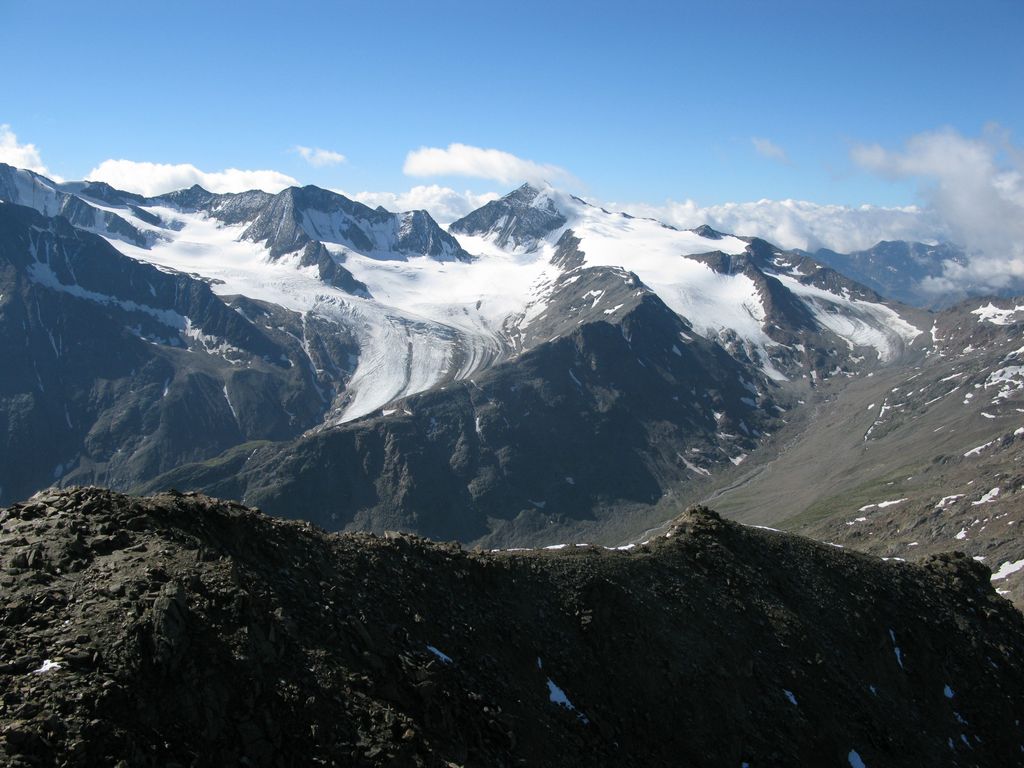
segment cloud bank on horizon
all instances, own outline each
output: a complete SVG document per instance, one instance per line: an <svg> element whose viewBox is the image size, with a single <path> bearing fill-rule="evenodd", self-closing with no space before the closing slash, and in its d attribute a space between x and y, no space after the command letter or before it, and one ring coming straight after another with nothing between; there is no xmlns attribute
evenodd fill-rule
<svg viewBox="0 0 1024 768"><path fill-rule="evenodd" d="M1024 151L998 126L989 126L979 138L967 137L950 128L911 136L902 149L888 149L876 144L855 145L850 157L859 168L884 178L918 180L923 205L899 207L830 205L798 200L763 200L702 206L689 199L683 201L607 203L600 204L687 229L704 224L729 233L761 237L783 247L813 251L821 247L846 252L868 248L882 240L951 241L967 248L970 258L967 264L946 263L943 276L928 279L924 288L941 295L967 283L999 291L1024 279ZM564 167L532 161L501 150L454 143L444 147L422 147L407 153L402 171L410 177L473 177L501 184L501 191L476 192L435 184L421 184L404 191L363 191L342 193L368 205L397 210L427 209L442 225L450 223L524 181L574 187L581 183ZM92 169L86 178L150 197L197 184L220 194L258 189L273 193L301 182L287 174L271 169L205 171L189 163L171 164L108 158ZM62 182L45 164L35 144L21 142L8 124L0 124L0 162L28 169ZM333 150L296 145L290 149L315 168L346 163L345 156ZM790 162L785 150L768 139L751 138L756 151L769 159Z"/></svg>
<svg viewBox="0 0 1024 768"><path fill-rule="evenodd" d="M966 266L947 261L944 276L932 279L927 287L935 293L947 292L965 281L994 289L1002 289L1024 278L1024 149L1014 144L1009 133L996 126L989 126L980 138L968 138L951 128L918 134L909 139L901 151L888 150L876 144L856 146L851 153L854 161L867 170L891 178L909 178L918 180L929 213L948 228L949 239L966 246L970 258Z"/></svg>
<svg viewBox="0 0 1024 768"><path fill-rule="evenodd" d="M659 205L640 203L618 203L613 205L633 215L654 218L680 228L692 228L706 224L719 231L745 236L757 236L784 248L812 251L822 248L845 252L867 249L883 240L905 240L931 242L946 239L944 226L927 211L915 206L898 207L825 205L806 201L762 199L758 201L701 206L692 200L668 201Z"/></svg>

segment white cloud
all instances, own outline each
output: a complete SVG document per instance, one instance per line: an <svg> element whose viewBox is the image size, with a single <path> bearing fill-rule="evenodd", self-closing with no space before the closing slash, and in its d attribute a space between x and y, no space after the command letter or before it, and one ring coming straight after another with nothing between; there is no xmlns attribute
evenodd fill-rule
<svg viewBox="0 0 1024 768"><path fill-rule="evenodd" d="M297 180L285 174L271 170L243 170L231 168L214 172L203 171L191 164L165 164L117 159L107 159L87 174L86 180L106 182L116 188L149 196L162 194L198 184L209 191L218 193L239 192L255 189L276 193L289 186L299 185Z"/></svg>
<svg viewBox="0 0 1024 768"><path fill-rule="evenodd" d="M759 137L752 137L751 141L757 153L769 159L777 160L784 163L789 163L788 155L785 149L768 139Z"/></svg>
<svg viewBox="0 0 1024 768"><path fill-rule="evenodd" d="M717 230L738 235L760 237L784 248L797 248L812 251L822 247L844 252L868 248L883 240L908 240L929 241L944 238L947 234L943 224L928 212L914 206L898 207L824 205L806 201L762 199L750 202L730 202L702 207L693 201L666 201L662 206L641 203L604 205L619 208L634 215L655 218L681 228L692 228L706 224Z"/></svg>
<svg viewBox="0 0 1024 768"><path fill-rule="evenodd" d="M578 186L578 181L565 169L555 165L540 164L497 149L488 149L453 142L447 148L423 147L408 153L403 168L405 175L421 177L436 176L465 176L493 180L505 185L511 185L523 182L537 182L546 181Z"/></svg>
<svg viewBox="0 0 1024 768"><path fill-rule="evenodd" d="M293 148L306 162L315 167L323 167L335 165L346 162L346 158L343 154L333 151L320 148L314 148L298 145Z"/></svg>
<svg viewBox="0 0 1024 768"><path fill-rule="evenodd" d="M487 203L501 196L493 192L478 194L467 191L460 193L453 189L436 185L419 185L401 193L364 191L356 193L338 192L372 207L381 206L390 211L427 210L443 227Z"/></svg>
<svg viewBox="0 0 1024 768"><path fill-rule="evenodd" d="M64 181L63 179L49 171L43 162L37 147L33 143L20 144L16 135L8 124L0 124L0 162L19 168L30 170L50 178L58 182Z"/></svg>
<svg viewBox="0 0 1024 768"><path fill-rule="evenodd" d="M952 239L968 248L971 261L965 266L947 262L945 277L930 281L929 287L938 292L951 290L969 283L995 290L1006 288L1024 278L1024 152L1012 142L1008 134L997 127L990 127L981 138L968 138L951 129L913 135L901 151L891 151L876 144L853 147L852 159L863 168L889 178L910 178L920 181L922 196L934 216L945 223Z"/></svg>

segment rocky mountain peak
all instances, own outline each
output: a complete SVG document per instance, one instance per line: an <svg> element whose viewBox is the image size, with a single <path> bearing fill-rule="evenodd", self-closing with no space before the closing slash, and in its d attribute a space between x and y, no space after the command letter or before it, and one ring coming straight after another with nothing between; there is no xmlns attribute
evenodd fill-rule
<svg viewBox="0 0 1024 768"><path fill-rule="evenodd" d="M718 231L705 224L706 225L701 225L691 230L693 232L698 235L707 239L716 240L722 239L726 234Z"/></svg>
<svg viewBox="0 0 1024 768"><path fill-rule="evenodd" d="M440 260L470 260L471 256L465 252L454 238L443 230L426 211L416 211L403 214L391 213L380 207L374 209L338 193L310 185L303 187L291 187L272 197L257 212L242 237L265 244L273 258L301 249L311 242L331 243L378 257L404 258L423 255Z"/></svg>
<svg viewBox="0 0 1024 768"><path fill-rule="evenodd" d="M551 187L542 188L526 183L498 200L492 201L450 225L449 231L453 233L489 237L498 247L518 249L529 252L536 249L544 237L566 224L568 218L556 205Z"/></svg>

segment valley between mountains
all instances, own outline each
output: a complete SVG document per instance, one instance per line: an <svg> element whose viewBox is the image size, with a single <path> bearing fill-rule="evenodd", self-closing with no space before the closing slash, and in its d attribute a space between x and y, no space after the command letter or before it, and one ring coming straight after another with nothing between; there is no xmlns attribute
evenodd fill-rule
<svg viewBox="0 0 1024 768"><path fill-rule="evenodd" d="M937 311L898 303L892 296L924 305L905 273L888 294L879 265L887 258L924 275L958 254L952 247L888 242L861 254L805 253L703 227L688 231L601 208L550 187L525 185L442 228L426 211L390 212L317 187L218 195L196 187L149 199L94 182L60 182L0 164L0 505L19 501L48 486L100 485L127 491L198 490L337 531L400 530L491 550L582 542L614 546L644 541L691 503L706 502L737 521L794 531L844 547L909 561L956 548L988 566L999 593L1023 605L1024 547L1019 536L1024 438L1024 307L1011 298L979 297Z"/></svg>

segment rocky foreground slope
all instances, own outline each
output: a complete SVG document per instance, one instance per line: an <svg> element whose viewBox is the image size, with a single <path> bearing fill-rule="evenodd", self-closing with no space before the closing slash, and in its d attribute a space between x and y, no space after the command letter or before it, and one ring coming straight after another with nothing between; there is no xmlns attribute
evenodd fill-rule
<svg viewBox="0 0 1024 768"><path fill-rule="evenodd" d="M473 552L404 535L327 534L307 524L278 520L232 503L173 493L144 499L82 488L41 494L0 512L0 761L6 765L288 765L656 765L1016 766L1024 756L1024 617L990 588L988 568L961 555L939 555L919 565L883 561L783 534L743 527L704 509L689 510L660 538L625 551L577 545L555 550Z"/></svg>

